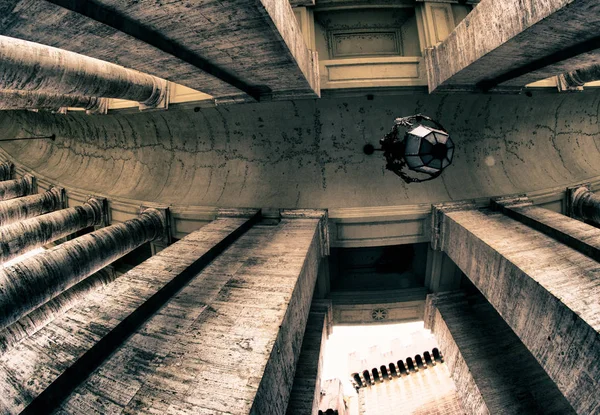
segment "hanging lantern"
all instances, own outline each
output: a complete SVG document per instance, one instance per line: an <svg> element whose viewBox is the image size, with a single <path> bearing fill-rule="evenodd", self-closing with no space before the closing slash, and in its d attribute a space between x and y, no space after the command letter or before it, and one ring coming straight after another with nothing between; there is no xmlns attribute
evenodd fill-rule
<svg viewBox="0 0 600 415"><path fill-rule="evenodd" d="M431 180L439 176L445 168L451 164L454 152L454 144L447 131L438 123L429 117L420 114L396 119L393 129L380 141L381 147L378 151L383 151L387 162L386 169L390 170L399 176L407 183L420 182ZM404 168L427 175L423 178L409 177ZM375 150L371 144L364 147L365 154L372 154ZM424 120L434 124L435 128L419 123ZM404 135L400 136L400 126L407 129Z"/></svg>

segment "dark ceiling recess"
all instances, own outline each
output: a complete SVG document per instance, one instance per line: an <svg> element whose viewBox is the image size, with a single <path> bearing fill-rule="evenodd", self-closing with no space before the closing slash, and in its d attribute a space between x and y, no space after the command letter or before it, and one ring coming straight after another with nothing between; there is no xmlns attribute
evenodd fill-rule
<svg viewBox="0 0 600 415"><path fill-rule="evenodd" d="M271 89L264 87L257 87L249 85L183 46L166 37L159 32L148 27L137 21L123 15L111 8L102 5L92 0L46 0L51 3L80 14L111 27L146 43L185 62L194 66L230 85L234 86L259 102L260 95L269 93Z"/></svg>
<svg viewBox="0 0 600 415"><path fill-rule="evenodd" d="M409 244L378 247L352 248L332 248L329 265L332 291L362 291L388 289L400 289L422 287L425 273L427 250L427 244Z"/></svg>

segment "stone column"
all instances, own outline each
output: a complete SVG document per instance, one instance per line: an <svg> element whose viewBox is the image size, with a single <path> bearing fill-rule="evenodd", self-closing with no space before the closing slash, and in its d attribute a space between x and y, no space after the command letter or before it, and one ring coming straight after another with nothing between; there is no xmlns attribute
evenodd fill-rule
<svg viewBox="0 0 600 415"><path fill-rule="evenodd" d="M166 81L156 77L107 62L64 50L47 46L41 44L4 36L0 36L0 89L11 90L20 90L59 94L126 99L139 102L149 107L157 107L166 100L168 89Z"/></svg>
<svg viewBox="0 0 600 415"><path fill-rule="evenodd" d="M9 162L5 162L0 164L0 181L8 180L12 179L12 178L14 174L14 167L13 163Z"/></svg>
<svg viewBox="0 0 600 415"><path fill-rule="evenodd" d="M537 361L488 302L479 294L468 297L461 291L429 294L425 314L425 326L433 332L437 342L444 354L444 359L466 412L470 414L513 414L517 415L539 413L574 414L575 412Z"/></svg>
<svg viewBox="0 0 600 415"><path fill-rule="evenodd" d="M91 226L102 224L106 213L106 207L102 200L91 198L81 206L60 210L8 225L0 228L0 263L5 262L35 248L40 247Z"/></svg>
<svg viewBox="0 0 600 415"><path fill-rule="evenodd" d="M64 189L56 187L40 194L22 197L0 202L0 227L41 215L62 208L64 204Z"/></svg>
<svg viewBox="0 0 600 415"><path fill-rule="evenodd" d="M568 214L571 216L600 225L600 196L593 193L588 185L585 185L567 189L567 196Z"/></svg>
<svg viewBox="0 0 600 415"><path fill-rule="evenodd" d="M577 413L583 414L594 413L600 406L600 397L597 392L600 388L600 291L597 275L598 262L556 238L500 213L485 209L475 209L454 204L434 206L432 229L432 246L442 250L456 263L501 316L549 375ZM588 226L586 238L600 238L600 230Z"/></svg>
<svg viewBox="0 0 600 415"><path fill-rule="evenodd" d="M37 186L35 178L31 175L27 174L20 179L0 181L0 201L5 200L12 199L32 194L36 192L36 188Z"/></svg>
<svg viewBox="0 0 600 415"><path fill-rule="evenodd" d="M301 414L314 414L318 411L321 395L321 372L323 361L323 355L325 343L332 329L332 312L330 300L313 300L308 318L294 379L286 414L290 415Z"/></svg>
<svg viewBox="0 0 600 415"><path fill-rule="evenodd" d="M0 327L5 327L84 279L85 278L145 243L160 237L166 228L166 218L157 209L148 209L137 218L101 229L67 242L1 270L0 275Z"/></svg>
<svg viewBox="0 0 600 415"><path fill-rule="evenodd" d="M87 96L60 94L47 92L18 91L11 90L0 90L0 110L36 109L57 110L63 107L70 107L83 108L91 112L96 112L100 108L106 107L108 103L106 98L91 97Z"/></svg>
<svg viewBox="0 0 600 415"><path fill-rule="evenodd" d="M95 273L62 293L46 303L24 316L19 320L0 331L0 355L24 338L32 335L55 318L83 300L91 293L107 285L118 276L112 266L108 266Z"/></svg>

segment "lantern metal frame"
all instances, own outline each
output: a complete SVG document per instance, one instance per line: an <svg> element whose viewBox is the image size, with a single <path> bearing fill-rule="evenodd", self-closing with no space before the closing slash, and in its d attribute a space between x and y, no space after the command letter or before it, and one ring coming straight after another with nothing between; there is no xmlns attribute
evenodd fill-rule
<svg viewBox="0 0 600 415"><path fill-rule="evenodd" d="M448 132L440 123L425 115L417 114L411 116L396 118L392 130L383 137L380 141L381 149L376 149L371 145L365 146L364 151L367 154L371 154L375 151L382 151L386 161L386 169L391 171L400 177L407 183L418 183L432 180L440 176L444 169L443 167L438 171L434 173L418 172L430 176L424 178L410 177L404 170L405 168L412 170L409 166L405 158L405 148L408 131L406 131L404 135L400 136L400 127L407 129L412 127L417 123L424 121L431 122L439 130L449 136Z"/></svg>

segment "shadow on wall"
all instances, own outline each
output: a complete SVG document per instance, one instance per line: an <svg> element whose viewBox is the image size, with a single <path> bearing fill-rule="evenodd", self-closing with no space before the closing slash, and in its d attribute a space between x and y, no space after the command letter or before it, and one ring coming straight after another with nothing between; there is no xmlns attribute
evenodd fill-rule
<svg viewBox="0 0 600 415"><path fill-rule="evenodd" d="M564 186L600 175L600 137L598 123L599 92L573 95L544 94L535 97L490 95L407 95L325 99L239 105L205 109L94 116L79 114L59 115L29 112L2 112L3 138L56 133L57 141L3 143L1 151L8 158L39 176L69 188L112 197L181 205L243 207L339 207L384 206L426 203L517 193ZM457 146L454 162L438 179L427 183L406 185L393 174L384 170L384 162L379 154L368 156L361 151L365 143L377 144L379 139L391 127L393 118L421 112L436 118L449 130Z"/></svg>

